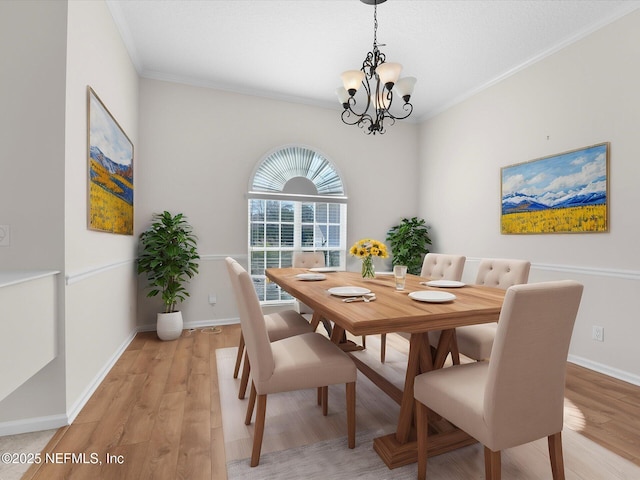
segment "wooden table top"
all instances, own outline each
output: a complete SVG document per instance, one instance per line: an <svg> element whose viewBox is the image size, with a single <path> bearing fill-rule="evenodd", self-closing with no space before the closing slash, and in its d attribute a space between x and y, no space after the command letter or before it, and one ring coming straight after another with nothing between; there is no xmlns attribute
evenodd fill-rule
<svg viewBox="0 0 640 480"><path fill-rule="evenodd" d="M454 328L467 325L494 322L498 320L505 293L502 289L473 285L469 285L459 288L442 288L430 287L419 284L430 279L407 274L405 290L396 291L393 275L378 276L374 279L363 279L359 272L326 272L326 280L314 281L303 281L295 277L301 273L309 273L305 268L271 268L266 270L266 276L292 295L354 335L365 335L396 332L404 332L413 333ZM363 302L345 303L342 298L330 294L327 289L341 286L354 286L367 288L376 294L376 300L368 303ZM429 303L412 300L407 294L418 290L446 291L454 294L457 299L446 303Z"/></svg>

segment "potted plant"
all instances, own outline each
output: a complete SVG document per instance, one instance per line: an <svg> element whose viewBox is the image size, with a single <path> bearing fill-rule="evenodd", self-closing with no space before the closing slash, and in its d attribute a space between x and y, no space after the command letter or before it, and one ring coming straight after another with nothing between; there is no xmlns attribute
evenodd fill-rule
<svg viewBox="0 0 640 480"><path fill-rule="evenodd" d="M151 226L140 235L140 254L138 258L137 268L138 274L146 273L149 291L146 296L151 297L161 294L164 307L164 312L158 313L157 322L157 333L159 338L163 340L172 340L178 338L181 334L183 323L181 312L176 310L176 305L190 295L184 284L198 272L197 237L193 234L192 229L185 216L180 213L173 215L165 210L162 214L153 214Z"/></svg>
<svg viewBox="0 0 640 480"><path fill-rule="evenodd" d="M414 217L410 219L402 218L400 224L394 226L388 231L386 239L389 243L393 258L392 265L406 265L408 274L420 275L424 255L429 252L427 245L431 245L431 241L428 235L428 228L425 224L425 220Z"/></svg>

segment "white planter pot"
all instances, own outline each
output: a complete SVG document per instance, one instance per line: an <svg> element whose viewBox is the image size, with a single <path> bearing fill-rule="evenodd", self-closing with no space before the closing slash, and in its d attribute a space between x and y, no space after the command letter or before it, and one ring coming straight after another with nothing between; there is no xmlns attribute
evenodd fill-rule
<svg viewBox="0 0 640 480"><path fill-rule="evenodd" d="M183 321L181 311L166 313L157 313L157 334L160 339L165 341L177 339L181 334L183 327Z"/></svg>

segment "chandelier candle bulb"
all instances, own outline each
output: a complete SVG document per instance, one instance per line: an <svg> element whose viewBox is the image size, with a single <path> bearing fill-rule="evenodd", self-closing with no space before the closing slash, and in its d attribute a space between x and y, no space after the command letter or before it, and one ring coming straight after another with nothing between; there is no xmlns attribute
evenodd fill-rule
<svg viewBox="0 0 640 480"><path fill-rule="evenodd" d="M389 108L391 101L390 95L388 91L380 91L376 99L375 93L371 95L371 103L375 106L376 110L384 110Z"/></svg>
<svg viewBox="0 0 640 480"><path fill-rule="evenodd" d="M348 105L350 95L344 87L339 87L336 89L336 93L339 99L340 103L344 105Z"/></svg>
<svg viewBox="0 0 640 480"><path fill-rule="evenodd" d="M341 76L344 85L344 89L348 92L350 96L354 96L357 91L361 85L365 77L364 71L356 70L350 70L344 72Z"/></svg>
<svg viewBox="0 0 640 480"><path fill-rule="evenodd" d="M399 80L394 86L397 93L402 97L405 102L408 102L413 92L417 79L414 77L404 77Z"/></svg>
<svg viewBox="0 0 640 480"><path fill-rule="evenodd" d="M388 63L383 63L377 67L376 72L377 73L381 83L390 91L393 87L393 86L398 80L402 69L402 65L398 63L386 62Z"/></svg>

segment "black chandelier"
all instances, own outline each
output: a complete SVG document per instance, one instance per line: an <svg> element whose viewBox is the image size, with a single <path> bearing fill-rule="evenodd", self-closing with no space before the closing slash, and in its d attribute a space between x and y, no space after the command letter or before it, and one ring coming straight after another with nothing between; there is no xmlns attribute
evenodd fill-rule
<svg viewBox="0 0 640 480"><path fill-rule="evenodd" d="M373 50L368 52L360 70L353 70L345 71L341 76L344 85L335 90L344 109L341 115L342 120L345 124L358 126L365 129L366 134L385 133L385 119L393 125L396 120L406 119L413 112L413 106L409 101L417 79L413 77L399 78L402 67L399 63L386 62L385 54L379 50L379 46L386 46L377 42L377 4L383 3L387 0L361 0L364 4L374 5L374 33ZM360 113L355 112L356 102L355 96L360 86L364 87L366 98L366 104L364 110ZM394 114L390 112L395 97L394 93L404 100L401 113Z"/></svg>

